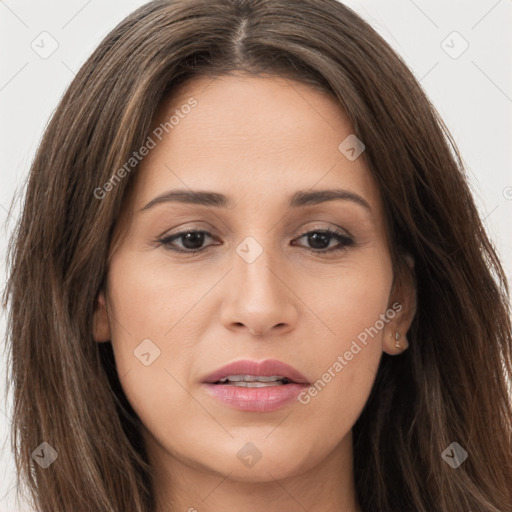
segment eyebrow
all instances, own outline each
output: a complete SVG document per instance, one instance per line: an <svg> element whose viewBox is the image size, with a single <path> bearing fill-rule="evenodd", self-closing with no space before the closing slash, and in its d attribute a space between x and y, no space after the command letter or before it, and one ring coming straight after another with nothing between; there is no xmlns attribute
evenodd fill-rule
<svg viewBox="0 0 512 512"><path fill-rule="evenodd" d="M151 200L142 208L139 211L147 210L159 204L171 202L226 208L231 208L234 204L232 199L220 193L205 191L177 190L171 190L160 195ZM296 191L290 198L289 207L294 208L318 204L335 200L341 200L350 201L363 207L371 212L371 208L368 202L364 198L357 194L348 190L342 189L325 189L327 190L305 191Z"/></svg>

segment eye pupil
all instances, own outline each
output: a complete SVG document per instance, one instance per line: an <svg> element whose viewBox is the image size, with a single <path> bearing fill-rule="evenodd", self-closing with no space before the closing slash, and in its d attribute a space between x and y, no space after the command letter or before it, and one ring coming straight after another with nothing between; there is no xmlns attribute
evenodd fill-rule
<svg viewBox="0 0 512 512"><path fill-rule="evenodd" d="M186 249L190 249L192 250L200 248L204 242L204 238L205 232L194 231L196 232L190 232L182 236L183 241L183 245Z"/></svg>
<svg viewBox="0 0 512 512"><path fill-rule="evenodd" d="M325 233L316 232L308 235L308 241L311 245L312 248L317 249L323 249L329 246L329 242L332 235ZM319 240L320 244L318 245Z"/></svg>

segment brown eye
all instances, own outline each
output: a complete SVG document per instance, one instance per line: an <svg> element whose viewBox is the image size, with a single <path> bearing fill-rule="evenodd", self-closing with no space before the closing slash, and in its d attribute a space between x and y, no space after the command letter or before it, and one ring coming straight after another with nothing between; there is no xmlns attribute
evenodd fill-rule
<svg viewBox="0 0 512 512"><path fill-rule="evenodd" d="M173 250L179 252L184 252L193 253L205 250L208 247L203 247L206 237L213 238L207 231L189 230L190 231L185 231L168 236L166 236L158 240L158 243L166 247L166 249ZM177 240L181 240L181 246L176 247L173 243Z"/></svg>
<svg viewBox="0 0 512 512"><path fill-rule="evenodd" d="M354 244L353 239L343 233L329 229L324 230L316 230L305 233L297 239L306 238L307 242L310 246L309 248L314 252L328 252L345 249L345 248ZM333 247L329 247L333 240L338 243Z"/></svg>

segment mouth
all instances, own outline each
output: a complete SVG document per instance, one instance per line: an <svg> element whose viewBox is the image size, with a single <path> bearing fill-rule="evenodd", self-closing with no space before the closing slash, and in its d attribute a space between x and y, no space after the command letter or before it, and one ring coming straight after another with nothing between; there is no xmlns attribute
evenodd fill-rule
<svg viewBox="0 0 512 512"><path fill-rule="evenodd" d="M226 365L218 369L203 379L203 382L209 384L216 384L231 385L249 387L259 387L285 385L292 383L299 384L309 384L307 378L295 368L283 362L273 359L268 359L260 362L252 360L240 360Z"/></svg>
<svg viewBox="0 0 512 512"><path fill-rule="evenodd" d="M212 383L217 385L220 384L243 387L260 387L279 386L295 382L286 377L280 376L270 376L240 375L230 375Z"/></svg>
<svg viewBox="0 0 512 512"><path fill-rule="evenodd" d="M217 370L202 380L204 390L212 397L224 405L247 412L269 412L292 404L299 394L310 384L304 375L291 366L277 360L267 360L260 362L249 360L242 360L227 365Z"/></svg>

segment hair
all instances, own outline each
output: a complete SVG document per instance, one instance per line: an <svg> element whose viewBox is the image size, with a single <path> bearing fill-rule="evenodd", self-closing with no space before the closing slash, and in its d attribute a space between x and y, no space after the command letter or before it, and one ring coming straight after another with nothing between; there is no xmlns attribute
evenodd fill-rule
<svg viewBox="0 0 512 512"><path fill-rule="evenodd" d="M484 228L468 186L463 160L446 126L406 65L377 32L349 8L334 0L156 0L137 9L109 33L79 71L62 98L44 134L31 167L22 212L8 248L9 275L3 303L8 309L7 346L9 363L8 386L13 392L12 444L20 489L25 484L38 511L151 512L155 506L151 467L140 435L141 423L125 397L115 367L111 344L93 342L92 325L97 296L105 285L112 236L138 167L99 200L94 194L145 142L159 106L177 87L195 77L217 77L238 72L285 77L308 85L335 98L350 120L355 134L367 146L363 158L382 196L395 276L404 268L404 253L415 258L414 277L417 289L417 311L408 334L410 348L398 357L383 354L372 392L353 429L356 497L363 512L433 511L512 512L512 410L509 379L512 374L512 347L508 285L502 266ZM45 470L35 464L30 455L45 440L58 452L58 461ZM470 454L456 471L443 461L440 453L455 440Z"/></svg>

